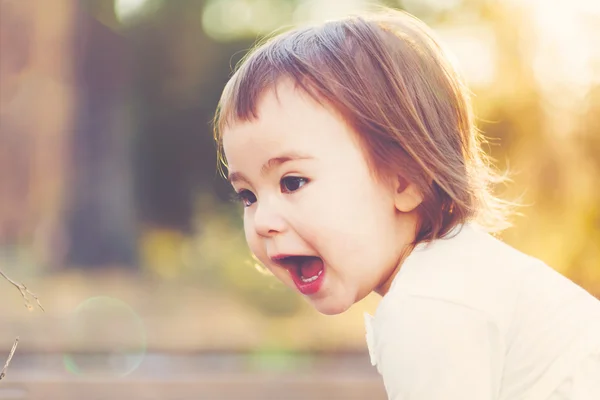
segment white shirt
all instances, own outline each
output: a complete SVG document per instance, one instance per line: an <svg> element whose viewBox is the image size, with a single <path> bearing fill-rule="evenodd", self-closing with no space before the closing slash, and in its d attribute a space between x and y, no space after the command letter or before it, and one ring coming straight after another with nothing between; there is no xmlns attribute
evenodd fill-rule
<svg viewBox="0 0 600 400"><path fill-rule="evenodd" d="M389 398L393 400L511 400L515 399L536 400L561 399L600 400L600 302L584 290L543 263L512 248L472 225L465 225L455 230L448 238L417 246L404 262L387 293L380 302L374 317L366 315L367 342L372 361L382 376ZM578 392L578 397L568 394Z"/></svg>

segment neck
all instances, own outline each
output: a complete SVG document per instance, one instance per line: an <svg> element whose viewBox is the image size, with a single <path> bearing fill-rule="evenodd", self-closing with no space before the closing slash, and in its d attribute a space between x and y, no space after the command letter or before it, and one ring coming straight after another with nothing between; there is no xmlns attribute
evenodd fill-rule
<svg viewBox="0 0 600 400"><path fill-rule="evenodd" d="M395 266L391 272L383 282L383 283L373 291L383 297L389 290L393 281L400 270L402 265L406 259L410 254L415 247L412 243L408 245L404 246L399 259Z"/></svg>
<svg viewBox="0 0 600 400"><path fill-rule="evenodd" d="M399 240L403 244L400 250L399 256L394 265L394 267L384 278L378 287L373 291L383 297L389 290L396 276L407 257L411 254L415 247L415 242L420 228L420 221L418 213L416 211L404 214L402 219L399 220L399 228L401 232Z"/></svg>

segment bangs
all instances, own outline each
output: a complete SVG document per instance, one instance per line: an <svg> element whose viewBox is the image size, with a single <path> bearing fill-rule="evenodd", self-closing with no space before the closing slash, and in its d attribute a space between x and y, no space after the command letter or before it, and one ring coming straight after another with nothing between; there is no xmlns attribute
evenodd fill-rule
<svg viewBox="0 0 600 400"><path fill-rule="evenodd" d="M378 104L381 100L393 105L393 97L386 95L388 88L395 86L388 75L383 72L393 69L380 54L385 54L385 47L382 43L381 30L378 24L359 17L349 17L342 20L330 21L318 26L309 26L284 33L257 44L253 50L239 62L235 72L224 88L214 119L214 138L217 145L218 169L224 177L223 167L227 166L222 146L223 131L230 125L257 120L259 103L266 92L273 90L277 96L277 85L285 81L289 82L296 88L309 95L313 100L337 113L355 130L366 130L376 135L386 129L368 108L381 109ZM368 94L374 91L381 96L377 97Z"/></svg>

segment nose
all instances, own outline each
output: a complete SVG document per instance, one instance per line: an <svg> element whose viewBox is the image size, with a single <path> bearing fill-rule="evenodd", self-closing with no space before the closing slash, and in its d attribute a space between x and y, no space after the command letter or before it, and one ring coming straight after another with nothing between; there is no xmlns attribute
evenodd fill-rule
<svg viewBox="0 0 600 400"><path fill-rule="evenodd" d="M286 223L281 213L277 207L276 202L263 200L262 202L258 203L254 215L254 227L257 234L263 237L271 237L284 231L286 227Z"/></svg>

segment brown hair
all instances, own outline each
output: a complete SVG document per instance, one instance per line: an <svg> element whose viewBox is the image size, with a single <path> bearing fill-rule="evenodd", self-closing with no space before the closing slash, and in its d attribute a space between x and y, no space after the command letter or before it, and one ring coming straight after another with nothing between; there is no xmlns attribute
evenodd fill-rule
<svg viewBox="0 0 600 400"><path fill-rule="evenodd" d="M257 106L265 90L272 90L284 79L289 79L320 103L331 107L341 115L358 136L366 157L376 177L382 178L400 175L418 186L425 199L419 207L421 222L415 243L441 238L459 224L473 220L492 231L505 228L506 203L492 195L491 186L502 179L494 174L481 147L482 137L474 125L468 91L431 32L422 22L403 12L389 10L384 13L350 17L313 26L296 29L267 40L248 54L224 89L215 118L215 139L218 145L219 162L225 164L222 148L222 132L226 125L257 118Z"/></svg>

